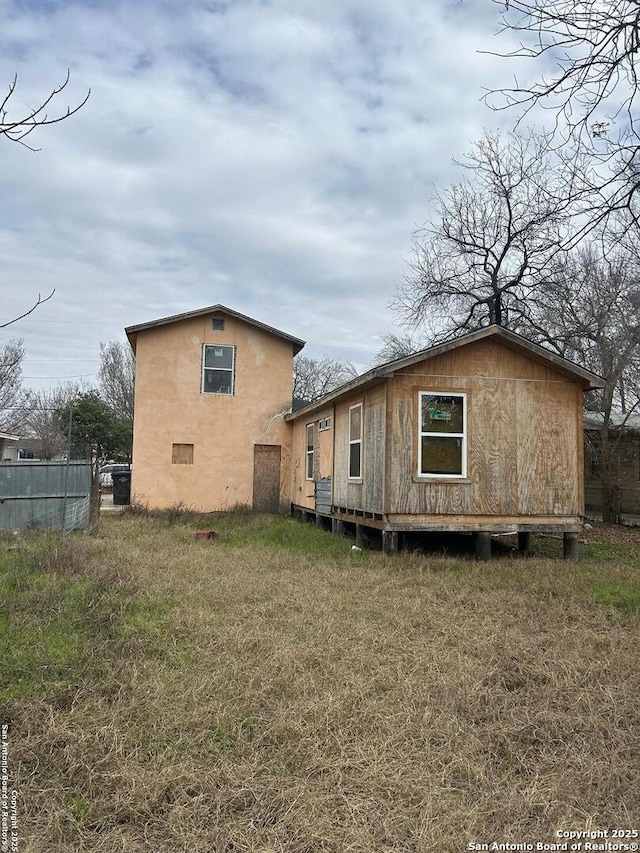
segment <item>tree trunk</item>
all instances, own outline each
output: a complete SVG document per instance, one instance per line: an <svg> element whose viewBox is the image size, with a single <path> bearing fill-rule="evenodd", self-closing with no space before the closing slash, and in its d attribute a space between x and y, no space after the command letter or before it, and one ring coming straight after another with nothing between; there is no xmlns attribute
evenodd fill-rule
<svg viewBox="0 0 640 853"><path fill-rule="evenodd" d="M96 462L92 467L92 479L90 501L90 507L89 530L96 530L99 524L100 506L100 499L99 464Z"/></svg>
<svg viewBox="0 0 640 853"><path fill-rule="evenodd" d="M503 316L502 315L501 292L497 290L490 302L490 324L502 325Z"/></svg>

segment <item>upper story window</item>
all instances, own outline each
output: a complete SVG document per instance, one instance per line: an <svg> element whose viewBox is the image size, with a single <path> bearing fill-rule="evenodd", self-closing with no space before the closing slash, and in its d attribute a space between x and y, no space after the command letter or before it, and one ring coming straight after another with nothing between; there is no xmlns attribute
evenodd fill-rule
<svg viewBox="0 0 640 853"><path fill-rule="evenodd" d="M203 352L202 393L234 395L234 379L235 351L234 346L204 345Z"/></svg>
<svg viewBox="0 0 640 853"><path fill-rule="evenodd" d="M349 446L348 479L360 479L362 475L362 436L363 432L362 403L359 403L349 408Z"/></svg>
<svg viewBox="0 0 640 853"><path fill-rule="evenodd" d="M311 423L306 425L306 444L305 467L305 480L314 480L314 424Z"/></svg>
<svg viewBox="0 0 640 853"><path fill-rule="evenodd" d="M432 392L419 392L419 406L420 428L418 454L418 477L460 478L466 477L466 394L444 394Z"/></svg>

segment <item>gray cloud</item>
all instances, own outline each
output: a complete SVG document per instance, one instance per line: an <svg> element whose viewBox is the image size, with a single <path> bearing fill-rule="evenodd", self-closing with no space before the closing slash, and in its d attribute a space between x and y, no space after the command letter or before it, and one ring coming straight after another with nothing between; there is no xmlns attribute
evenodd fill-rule
<svg viewBox="0 0 640 853"><path fill-rule="evenodd" d="M55 298L10 331L25 338L29 383L38 388L57 383L58 377L96 374L100 341L122 339L123 326L219 302L308 340L310 354L348 357L364 368L392 324L386 305L404 272L413 229L427 219L433 186L452 180L452 156L461 156L483 128L508 119L481 104L482 88L503 84L509 72L505 61L477 53L491 44L497 25L495 7L475 2L353 0L242 2L229 3L10 3L0 38L0 85L20 73L16 104L34 104L71 68L71 82L60 103L75 103L91 85L91 99L79 114L32 137L42 149L37 155L0 139L0 249L4 318L20 312L38 292L56 288Z"/></svg>

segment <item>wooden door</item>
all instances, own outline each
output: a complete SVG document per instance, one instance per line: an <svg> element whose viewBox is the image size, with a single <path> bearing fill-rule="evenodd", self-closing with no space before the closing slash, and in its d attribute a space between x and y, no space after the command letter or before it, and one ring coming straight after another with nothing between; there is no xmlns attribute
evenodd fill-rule
<svg viewBox="0 0 640 853"><path fill-rule="evenodd" d="M253 508L255 512L265 512L278 513L280 508L280 483L281 449L280 445L254 445L254 470L253 493Z"/></svg>

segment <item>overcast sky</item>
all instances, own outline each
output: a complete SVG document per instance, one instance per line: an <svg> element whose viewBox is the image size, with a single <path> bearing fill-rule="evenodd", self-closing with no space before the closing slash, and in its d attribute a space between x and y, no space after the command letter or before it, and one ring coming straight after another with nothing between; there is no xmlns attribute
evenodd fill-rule
<svg viewBox="0 0 640 853"><path fill-rule="evenodd" d="M39 102L70 70L71 80L56 106L78 103L91 87L90 100L75 117L30 136L37 154L0 138L0 313L4 321L26 309L37 296L56 288L55 296L32 315L4 331L0 341L22 336L26 347L25 384L42 389L79 376L95 381L101 341L124 340L123 327L219 302L307 341L306 355L347 358L365 370L389 331L400 332L387 306L410 258L412 232L429 218L432 191L456 178L452 158L461 156L484 130L512 121L514 116L491 112L481 101L483 89L509 84L517 70L510 61L479 53L509 48L505 37L497 37L500 9L490 0L170 0L72 3L49 0L0 1L0 86L5 89L17 71L19 86L9 105L10 117Z"/></svg>

